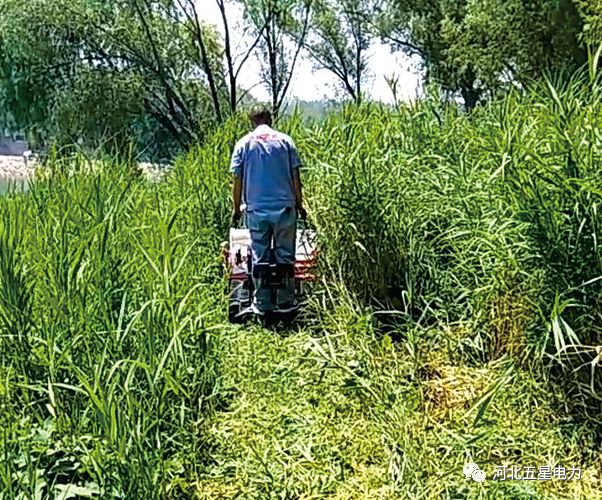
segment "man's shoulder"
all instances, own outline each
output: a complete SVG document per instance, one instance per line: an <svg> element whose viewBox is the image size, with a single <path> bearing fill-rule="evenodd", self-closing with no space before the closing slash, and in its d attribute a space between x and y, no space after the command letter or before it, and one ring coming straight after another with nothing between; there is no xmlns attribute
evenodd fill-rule
<svg viewBox="0 0 602 500"><path fill-rule="evenodd" d="M275 135L277 136L279 140L288 144L289 145L294 146L294 142L291 136L283 132L279 131L274 131Z"/></svg>
<svg viewBox="0 0 602 500"><path fill-rule="evenodd" d="M244 148L249 141L252 135L251 133L247 133L237 141L234 148L235 150L242 149Z"/></svg>

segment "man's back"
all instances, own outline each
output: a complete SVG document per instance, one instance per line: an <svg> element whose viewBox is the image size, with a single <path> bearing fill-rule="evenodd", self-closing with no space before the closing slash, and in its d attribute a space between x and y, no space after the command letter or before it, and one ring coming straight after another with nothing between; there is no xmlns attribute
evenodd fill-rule
<svg viewBox="0 0 602 500"><path fill-rule="evenodd" d="M289 136L273 129L267 125L261 125L237 142L233 155L230 170L243 179L244 199L248 211L261 210L276 210L295 205L295 194L293 184L293 170L300 167L300 161L293 141Z"/></svg>
<svg viewBox="0 0 602 500"><path fill-rule="evenodd" d="M241 216L242 193L246 204L246 222L251 238L253 282L254 286L253 312L260 314L270 311L290 312L296 309L294 271L297 215L304 217L301 182L299 172L300 163L294 143L290 137L271 129L272 118L270 111L261 106L256 106L248 114L255 130L237 142L232 158L230 169L234 174L232 195L233 207L232 221L235 225ZM284 281L284 286L275 289L269 285L272 274L272 258Z"/></svg>

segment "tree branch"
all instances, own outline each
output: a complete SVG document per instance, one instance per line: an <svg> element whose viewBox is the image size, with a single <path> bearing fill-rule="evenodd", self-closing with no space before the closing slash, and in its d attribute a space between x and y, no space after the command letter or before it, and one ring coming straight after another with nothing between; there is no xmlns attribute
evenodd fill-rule
<svg viewBox="0 0 602 500"><path fill-rule="evenodd" d="M306 5L304 22L302 31L301 38L297 43L297 47L291 65L291 69L285 82L282 90L280 99L278 103L278 109L280 108L284 100L285 95L288 91L296 65L298 57L303 46L308 31L309 25L309 20L311 9L311 2L308 2Z"/></svg>

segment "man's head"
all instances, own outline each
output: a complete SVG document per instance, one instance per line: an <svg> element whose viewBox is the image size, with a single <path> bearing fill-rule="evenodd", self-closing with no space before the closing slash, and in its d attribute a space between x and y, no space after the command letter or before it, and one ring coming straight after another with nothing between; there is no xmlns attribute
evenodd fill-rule
<svg viewBox="0 0 602 500"><path fill-rule="evenodd" d="M271 126L272 122L272 117L271 113L267 107L263 105L254 105L250 110L248 115L254 127L257 127L261 125L266 125Z"/></svg>

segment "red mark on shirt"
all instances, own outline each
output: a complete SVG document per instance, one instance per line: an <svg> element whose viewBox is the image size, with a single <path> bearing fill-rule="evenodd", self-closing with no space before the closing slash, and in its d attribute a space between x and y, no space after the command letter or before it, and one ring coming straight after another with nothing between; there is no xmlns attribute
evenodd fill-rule
<svg viewBox="0 0 602 500"><path fill-rule="evenodd" d="M254 138L263 142L268 142L272 139L276 140L277 136L273 134L257 134L259 135L255 135Z"/></svg>

